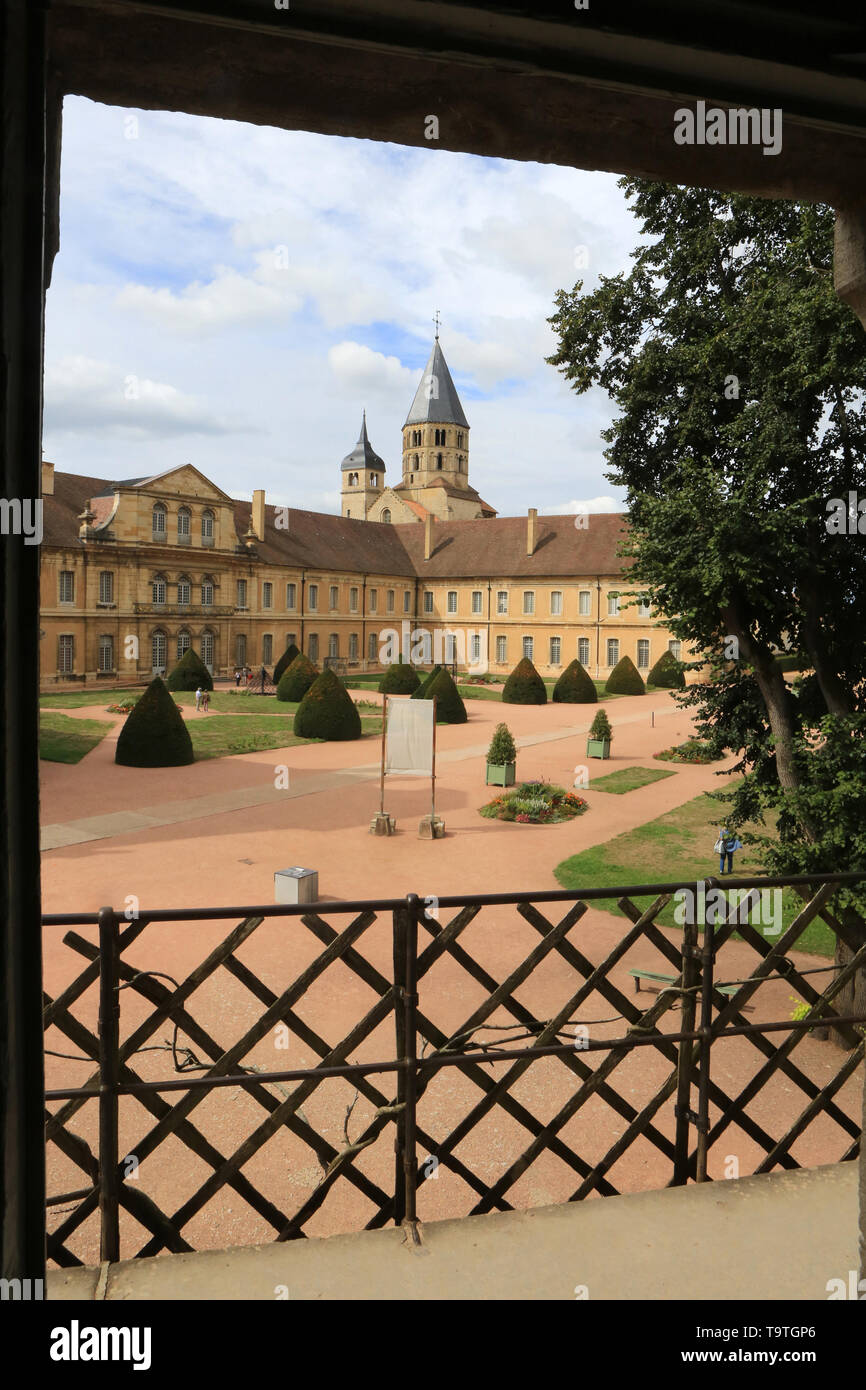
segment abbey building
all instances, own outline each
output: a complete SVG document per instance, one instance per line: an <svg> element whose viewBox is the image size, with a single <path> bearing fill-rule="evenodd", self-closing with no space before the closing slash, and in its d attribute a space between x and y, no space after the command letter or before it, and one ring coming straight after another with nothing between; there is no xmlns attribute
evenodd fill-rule
<svg viewBox="0 0 866 1390"><path fill-rule="evenodd" d="M43 688L80 682L137 683L172 667L191 645L219 679L240 665L271 667L292 641L319 664L339 662L349 669L379 669L387 633L423 629L444 633L443 657L504 677L524 655L545 675L555 675L576 656L594 677L604 678L624 654L645 674L663 652L680 646L629 586L617 549L626 525L620 515L499 517L469 482L470 428L437 337L402 430L400 481L387 481L385 462L372 449L364 417L357 445L341 464L341 516L270 505L261 489L248 501L236 501L190 464L153 476L114 480L58 472L44 462L40 650Z"/></svg>

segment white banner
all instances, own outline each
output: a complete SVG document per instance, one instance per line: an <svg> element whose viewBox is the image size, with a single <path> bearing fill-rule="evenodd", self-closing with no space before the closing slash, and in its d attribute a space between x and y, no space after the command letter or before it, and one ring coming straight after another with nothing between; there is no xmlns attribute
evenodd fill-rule
<svg viewBox="0 0 866 1390"><path fill-rule="evenodd" d="M412 700L408 698L389 698L387 702L385 752L385 773L430 776L433 772L434 732L434 702L429 700Z"/></svg>

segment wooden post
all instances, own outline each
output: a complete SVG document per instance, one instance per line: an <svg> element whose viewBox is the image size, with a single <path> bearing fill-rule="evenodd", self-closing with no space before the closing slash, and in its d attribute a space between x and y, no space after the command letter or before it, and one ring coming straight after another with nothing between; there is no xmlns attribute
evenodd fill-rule
<svg viewBox="0 0 866 1390"><path fill-rule="evenodd" d="M435 695L432 700L433 710L432 758L431 779L431 823L435 828L435 771L436 749L436 709L437 701Z"/></svg>
<svg viewBox="0 0 866 1390"><path fill-rule="evenodd" d="M384 792L385 770L386 734L386 715L388 698L387 694L383 696L382 722L381 758L380 781L380 815L384 815Z"/></svg>

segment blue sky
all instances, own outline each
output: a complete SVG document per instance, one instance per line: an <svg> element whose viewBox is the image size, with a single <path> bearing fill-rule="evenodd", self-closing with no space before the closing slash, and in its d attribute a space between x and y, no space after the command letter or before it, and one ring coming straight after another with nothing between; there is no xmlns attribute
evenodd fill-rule
<svg viewBox="0 0 866 1390"><path fill-rule="evenodd" d="M621 495L605 480L600 433L612 416L603 393L576 396L544 360L556 347L547 319L557 289L627 269L637 230L613 175L257 127L169 112L132 112L67 97L64 108L61 184L61 242L46 308L45 454L60 470L113 478L148 475L190 461L234 497L265 487L269 502L339 511L339 464L356 440L364 407L372 444L385 461L387 480L400 481L400 430L431 348L434 311L441 312L441 342L470 423L470 481L500 513L617 509ZM588 269L575 269L577 246L588 248Z"/></svg>

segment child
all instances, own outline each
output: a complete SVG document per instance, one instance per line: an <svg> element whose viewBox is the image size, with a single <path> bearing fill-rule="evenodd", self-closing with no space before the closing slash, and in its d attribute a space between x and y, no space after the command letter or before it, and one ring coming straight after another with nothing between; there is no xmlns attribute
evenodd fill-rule
<svg viewBox="0 0 866 1390"><path fill-rule="evenodd" d="M725 862L727 859L727 870L728 874L733 874L733 856L736 851L744 847L735 832L730 832L723 826L719 833L719 837L714 847L715 851L719 853L720 858L719 867L720 875L725 873Z"/></svg>

